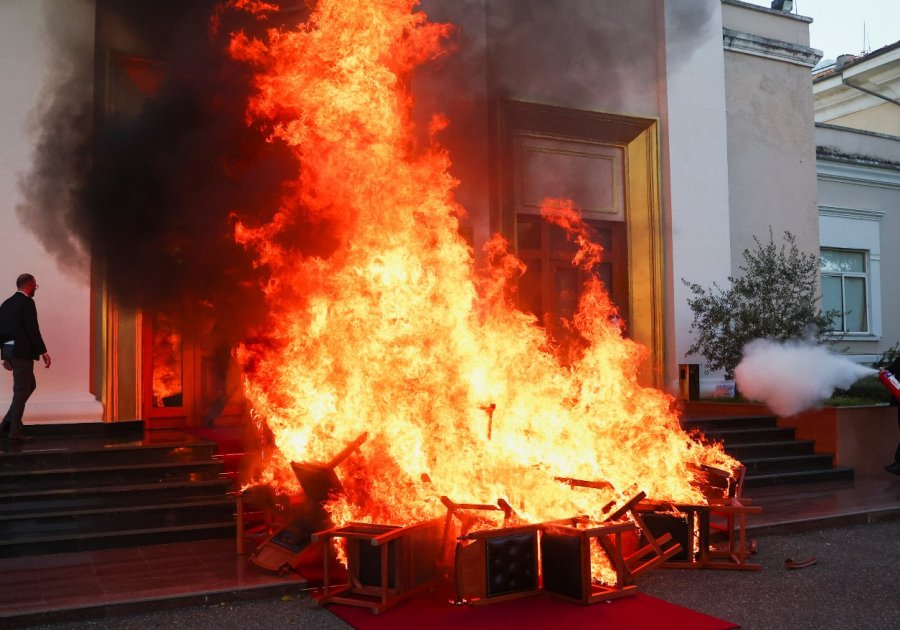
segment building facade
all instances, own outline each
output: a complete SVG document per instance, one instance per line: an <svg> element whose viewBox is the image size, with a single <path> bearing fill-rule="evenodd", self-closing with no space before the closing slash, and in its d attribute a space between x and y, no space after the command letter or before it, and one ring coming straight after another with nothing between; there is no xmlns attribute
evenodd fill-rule
<svg viewBox="0 0 900 630"><path fill-rule="evenodd" d="M835 320L835 328L843 332L847 353L860 362L875 362L886 351L900 345L900 285L892 272L900 264L895 245L896 235L900 233L900 95L900 42L863 55L844 55L817 70L813 83L815 101L818 192L821 242L823 304L826 309L842 312Z"/></svg>
<svg viewBox="0 0 900 630"><path fill-rule="evenodd" d="M411 78L418 117L442 110L452 123L441 139L451 153L460 202L468 211L463 230L477 253L492 233L502 233L530 268L522 282L523 308L566 316L579 281L538 214L538 201L546 196L574 198L608 249L602 276L627 321L627 334L651 349L643 380L676 391L679 364L703 362L689 355L691 314L682 278L707 286L734 274L754 236L792 231L805 251L819 251L822 181L817 189L816 132L809 71L822 55L809 47L808 18L732 0L640 0L624 4L594 0L423 0L421 7L432 20L455 24L454 51L430 72ZM40 279L39 311L55 366L39 378L39 388L29 406L30 421L143 419L156 427L201 425L216 406L223 417L238 417L244 411L230 392L231 369L225 369L202 303L185 301L175 315L120 301L108 282L117 270L86 246L79 261L52 245L67 235L30 215L34 197L23 198L22 178L34 172L35 153L42 145L34 114L55 98L48 88L61 71L55 42L61 25L80 25L65 60L90 95L92 135L99 136L118 117L138 116L165 80L158 60L177 42L177 29L165 27L166 10L177 16L179 3L158 3L152 25L130 3L111 0L68 2L17 0L0 4L0 73L4 85L2 126L8 141L0 152L0 217L14 246L0 251L11 282L20 270L33 272ZM175 366L168 385L163 386L163 370ZM719 378L703 377L708 390ZM68 199L60 193L61 213Z"/></svg>

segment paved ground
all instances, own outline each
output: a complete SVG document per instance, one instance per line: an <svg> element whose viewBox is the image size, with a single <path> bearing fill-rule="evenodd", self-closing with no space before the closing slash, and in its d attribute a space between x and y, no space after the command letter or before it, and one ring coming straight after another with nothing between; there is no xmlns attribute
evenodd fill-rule
<svg viewBox="0 0 900 630"><path fill-rule="evenodd" d="M726 571L657 571L646 575L638 584L643 592L718 617L732 621L749 630L800 629L847 629L886 630L900 628L900 520L879 523L758 538L759 553L754 558L764 566L761 572L749 573ZM817 564L804 569L787 570L783 567L785 559L803 560L812 556L817 557Z"/></svg>
<svg viewBox="0 0 900 630"><path fill-rule="evenodd" d="M761 572L668 570L653 571L639 580L638 585L643 592L737 623L747 630L798 629L900 629L900 520L865 525L759 537L756 559L764 566ZM345 630L349 627L327 611L313 606L308 596L298 593L294 596L275 600L225 604L82 622L35 626L43 630L71 630L93 628L109 628L141 630L147 628L237 630L272 630L287 628ZM784 559L802 560L816 555L818 564L804 569L785 570Z"/></svg>

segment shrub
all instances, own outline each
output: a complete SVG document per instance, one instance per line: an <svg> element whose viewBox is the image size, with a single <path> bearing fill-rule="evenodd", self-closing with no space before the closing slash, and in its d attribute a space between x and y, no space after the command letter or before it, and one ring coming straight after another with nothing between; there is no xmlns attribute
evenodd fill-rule
<svg viewBox="0 0 900 630"><path fill-rule="evenodd" d="M872 367L876 369L881 368L888 368L900 354L900 342L895 342L895 344L883 352L879 358L879 359L874 362Z"/></svg>
<svg viewBox="0 0 900 630"><path fill-rule="evenodd" d="M844 406L852 404L864 404L887 403L891 402L892 396L890 393L882 384L876 375L862 378L846 389L836 389L826 404L832 406Z"/></svg>
<svg viewBox="0 0 900 630"><path fill-rule="evenodd" d="M744 249L740 277L728 277L731 287L723 290L717 283L708 289L682 279L693 295L687 302L694 316L690 330L697 333L696 340L688 350L688 354L701 355L706 359L706 373L723 369L727 378L733 378L734 370L741 359L744 345L754 339L765 338L780 341L802 338L819 343L826 340L825 335L830 329L834 312L823 313L819 307L818 281L819 275L819 255L800 252L793 235L786 231L780 247L775 243L770 226L768 244L763 244L754 236L755 249Z"/></svg>

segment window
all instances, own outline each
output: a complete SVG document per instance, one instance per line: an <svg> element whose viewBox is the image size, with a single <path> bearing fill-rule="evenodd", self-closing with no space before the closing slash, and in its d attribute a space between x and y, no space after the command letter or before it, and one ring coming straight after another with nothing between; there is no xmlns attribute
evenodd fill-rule
<svg viewBox="0 0 900 630"><path fill-rule="evenodd" d="M836 331L848 333L869 333L869 320L867 304L868 290L868 252L863 250L843 250L822 248L820 259L820 268L822 275L822 287L823 307L824 311L838 311L833 320L833 326Z"/></svg>
<svg viewBox="0 0 900 630"><path fill-rule="evenodd" d="M883 331L881 272L881 222L886 212L880 210L829 206L820 206L820 250L822 257L821 269L823 310L835 309L844 314L835 320L835 329L849 333L844 340L870 341L880 339ZM855 348L859 352L865 352L869 348Z"/></svg>

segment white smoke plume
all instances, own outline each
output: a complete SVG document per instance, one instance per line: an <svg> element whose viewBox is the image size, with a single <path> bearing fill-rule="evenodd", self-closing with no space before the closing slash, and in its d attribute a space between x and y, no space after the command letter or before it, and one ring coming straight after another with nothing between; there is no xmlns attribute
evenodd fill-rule
<svg viewBox="0 0 900 630"><path fill-rule="evenodd" d="M740 393L748 398L763 402L776 414L783 417L791 416L820 404L831 395L835 388L846 388L862 377L877 373L877 370L865 367L830 352L824 347L797 340L778 342L766 339L756 339L744 347L742 360L735 370L735 380Z"/></svg>

